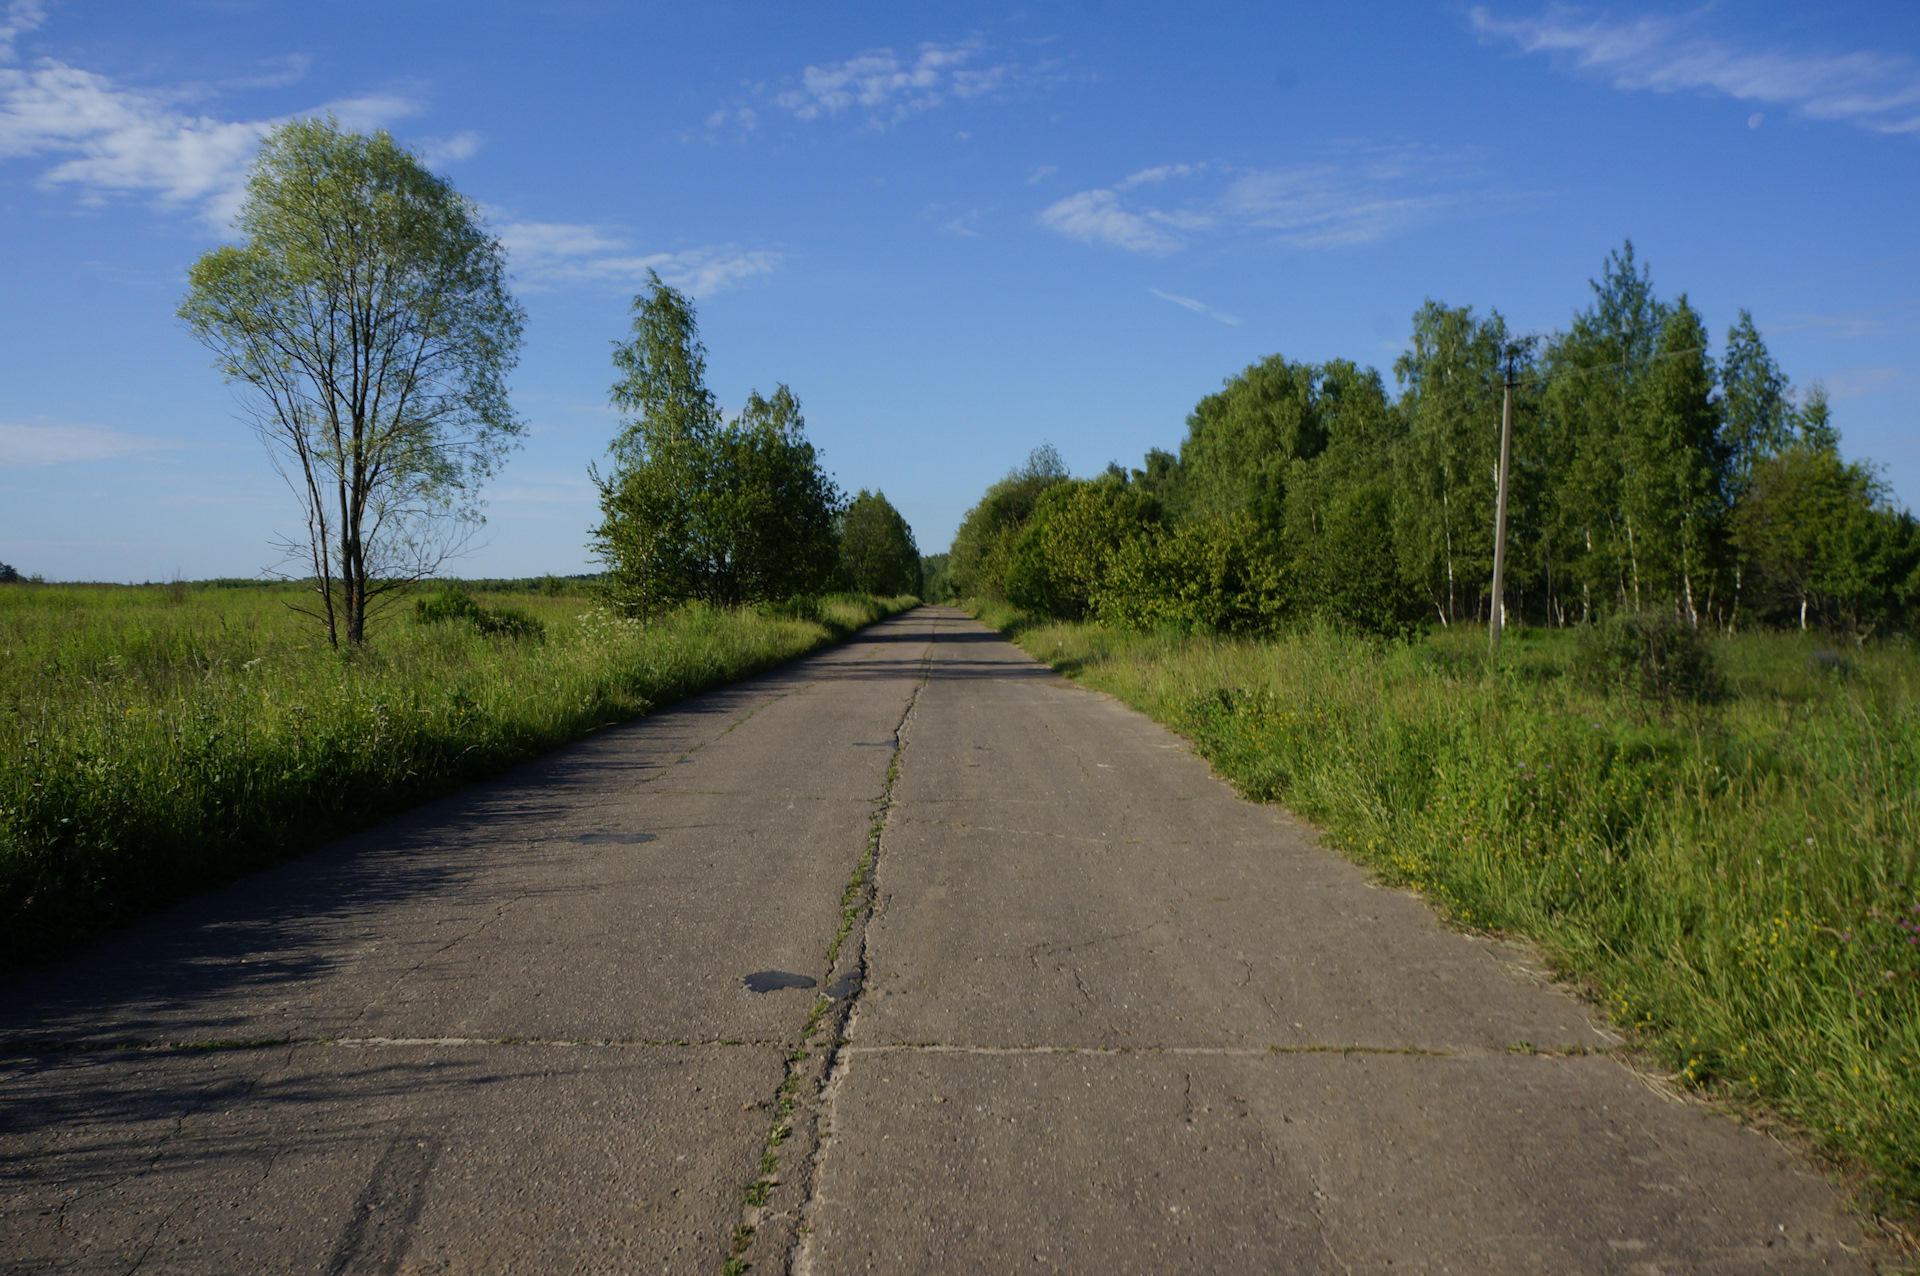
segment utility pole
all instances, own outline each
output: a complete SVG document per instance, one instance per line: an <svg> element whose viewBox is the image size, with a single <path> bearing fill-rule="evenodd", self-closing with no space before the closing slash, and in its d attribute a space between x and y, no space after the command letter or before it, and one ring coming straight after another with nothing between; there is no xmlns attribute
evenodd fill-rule
<svg viewBox="0 0 1920 1276"><path fill-rule="evenodd" d="M1506 541L1505 537L1509 487L1513 399L1516 386L1513 353L1507 353L1497 486L1496 520L1490 625L1490 655L1497 655L1503 627L1504 611L1504 576Z"/></svg>

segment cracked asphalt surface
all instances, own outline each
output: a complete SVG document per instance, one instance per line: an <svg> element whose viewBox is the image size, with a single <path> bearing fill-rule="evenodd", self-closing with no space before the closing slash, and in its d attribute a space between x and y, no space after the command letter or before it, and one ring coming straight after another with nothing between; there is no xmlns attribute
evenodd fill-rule
<svg viewBox="0 0 1920 1276"><path fill-rule="evenodd" d="M1281 810L1240 802L1176 737L1110 699L1067 683L956 610L922 607L819 655L616 729L109 937L68 960L0 983L0 1272L393 1272L856 1271L1712 1272L1866 1270L1862 1237L1824 1181L1771 1140L1660 1093L1624 1066L1580 1003L1542 980L1521 952L1445 931L1418 899L1376 887Z"/></svg>

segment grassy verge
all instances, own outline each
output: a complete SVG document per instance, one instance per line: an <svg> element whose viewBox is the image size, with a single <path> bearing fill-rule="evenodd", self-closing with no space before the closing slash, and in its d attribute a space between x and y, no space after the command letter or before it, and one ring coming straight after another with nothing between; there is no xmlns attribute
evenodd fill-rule
<svg viewBox="0 0 1920 1276"><path fill-rule="evenodd" d="M1848 652L1843 668L1811 658L1817 642L1799 635L1763 634L1722 642L1716 650L1731 692L1721 705L1666 717L1631 699L1583 690L1565 673L1573 648L1568 634L1511 633L1499 665L1488 666L1483 632L1386 645L1320 632L1256 642L1177 634L1125 634L1090 625L1035 622L1000 604L972 608L1053 666L1122 699L1193 739L1218 770L1254 799L1278 801L1327 828L1333 842L1393 882L1417 888L1460 925L1528 936L1674 1072L1674 1080L1757 1115L1783 1116L1850 1168L1870 1210L1911 1225L1920 1192L1920 660L1904 646Z"/></svg>
<svg viewBox="0 0 1920 1276"><path fill-rule="evenodd" d="M590 732L813 651L915 601L845 596L765 610L686 609L644 626L611 618L580 595L488 595L483 608L429 624L404 616L386 623L368 650L333 654L286 611L293 594L273 589L224 590L174 586L0 588L0 967L39 961L84 937L300 851Z"/></svg>

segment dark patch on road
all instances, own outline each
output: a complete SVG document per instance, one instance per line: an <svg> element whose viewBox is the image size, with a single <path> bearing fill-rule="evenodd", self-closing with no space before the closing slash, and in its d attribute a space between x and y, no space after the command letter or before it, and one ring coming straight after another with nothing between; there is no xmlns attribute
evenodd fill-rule
<svg viewBox="0 0 1920 1276"><path fill-rule="evenodd" d="M589 833L578 836L575 841L582 844L613 844L630 845L646 843L655 840L656 834L643 833Z"/></svg>
<svg viewBox="0 0 1920 1276"><path fill-rule="evenodd" d="M818 981L812 977L783 971L769 970L752 973L744 976L742 982L751 992L764 993L787 989L807 989L817 986Z"/></svg>
<svg viewBox="0 0 1920 1276"><path fill-rule="evenodd" d="M862 977L858 971L849 971L829 986L825 994L835 1001L844 1000L856 994L862 986Z"/></svg>
<svg viewBox="0 0 1920 1276"><path fill-rule="evenodd" d="M328 1276L391 1276L399 1270L424 1202L425 1186L439 1151L437 1141L408 1135L393 1139L375 1167L365 1190L356 1202L327 1270Z"/></svg>

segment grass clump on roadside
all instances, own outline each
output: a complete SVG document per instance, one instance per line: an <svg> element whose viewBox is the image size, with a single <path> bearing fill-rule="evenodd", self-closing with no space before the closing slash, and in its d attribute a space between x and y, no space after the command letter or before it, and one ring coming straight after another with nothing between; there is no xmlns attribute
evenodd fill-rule
<svg viewBox="0 0 1920 1276"><path fill-rule="evenodd" d="M0 589L0 946L0 966L40 960L88 934L158 909L195 890L269 864L592 731L802 655L913 602L844 594L815 600L804 619L787 609L685 607L643 624L616 618L564 590L491 595L484 605L457 588L424 597L411 614L385 624L364 649L330 652L286 610L301 595L288 589L215 589L177 584L157 587L55 586Z"/></svg>
<svg viewBox="0 0 1920 1276"><path fill-rule="evenodd" d="M1874 1208L1911 1219L1920 1196L1920 662L1904 643L1853 649L1843 661L1805 634L1759 633L1654 658L1673 634L1511 631L1498 664L1488 665L1484 632L1443 633L1410 642L1360 639L1325 629L1257 641L1034 620L1003 604L975 604L975 612L1040 658L1185 733L1249 797L1286 803L1392 882L1417 888L1460 924L1531 937L1686 1085L1790 1118L1834 1154L1869 1171Z"/></svg>

